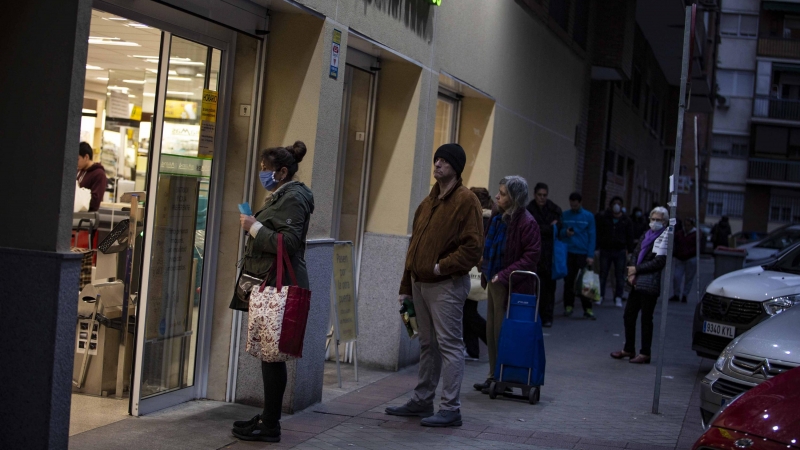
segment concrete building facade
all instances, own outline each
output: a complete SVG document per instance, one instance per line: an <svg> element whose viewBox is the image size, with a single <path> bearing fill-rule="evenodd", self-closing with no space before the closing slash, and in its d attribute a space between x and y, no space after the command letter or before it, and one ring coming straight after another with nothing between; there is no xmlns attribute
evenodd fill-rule
<svg viewBox="0 0 800 450"><path fill-rule="evenodd" d="M795 24L795 16L800 9L797 2L779 1L722 0L720 31L721 37L717 74L719 86L712 137L706 222L714 223L723 215L730 217L733 231L769 231L798 220L797 203L800 196L800 180L795 176L797 156L793 150L800 119L790 111L796 106L797 77L800 55L795 49L798 36Z"/></svg>

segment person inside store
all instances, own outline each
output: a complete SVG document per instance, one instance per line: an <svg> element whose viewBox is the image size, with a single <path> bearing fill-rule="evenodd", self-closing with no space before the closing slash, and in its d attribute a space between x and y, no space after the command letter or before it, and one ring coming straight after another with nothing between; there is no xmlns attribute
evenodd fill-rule
<svg viewBox="0 0 800 450"><path fill-rule="evenodd" d="M665 207L655 207L650 214L650 229L643 236L633 254L636 259L636 264L627 268L628 282L634 287L628 298L623 317L625 330L625 342L623 350L613 352L609 355L615 359L629 358L629 362L635 364L649 364L651 359L651 349L653 329L653 316L661 288L661 273L666 264L668 241L667 233L664 232L669 221L669 214ZM641 349L638 356L635 352L636 336L636 321L641 310Z"/></svg>
<svg viewBox="0 0 800 450"><path fill-rule="evenodd" d="M78 171L76 179L80 187L91 190L91 201L88 211L92 212L98 210L101 202L103 201L104 195L107 188L108 182L105 170L101 163L93 161L93 150L89 144L85 142L80 142L79 147L79 153L77 167Z"/></svg>
<svg viewBox="0 0 800 450"><path fill-rule="evenodd" d="M540 229L538 223L526 208L528 201L528 185L525 179L519 176L507 176L501 180L498 193L495 199L501 213L492 218L484 243L482 270L482 282L487 288L488 295L487 314L487 333L489 361L488 376L484 382L474 384L473 387L485 394L489 394L489 387L499 374L495 373L501 329L508 305L509 290L513 288L513 293L536 295L536 282L533 277L522 274L515 276L514 280L510 279L513 271L536 271L541 251Z"/></svg>
<svg viewBox="0 0 800 450"><path fill-rule="evenodd" d="M309 220L314 208L313 192L304 184L293 179L307 151L304 142L298 141L291 146L270 148L263 151L260 160L260 182L269 193L262 207L253 215L240 214L241 228L249 234L243 261L243 272L265 280L268 286L276 286L276 271L269 271L278 256L278 234L283 236L285 250L289 256L299 287L309 289L309 280L304 257ZM264 394L264 411L247 421L235 421L232 434L239 439L251 441L279 442L281 434L280 423L282 403L287 382L286 362L261 362ZM229 308L248 312L248 304L240 300L235 294Z"/></svg>
<svg viewBox="0 0 800 450"><path fill-rule="evenodd" d="M555 301L556 287L557 281L552 278L553 255L555 234L563 212L561 208L548 198L549 188L547 184L540 182L534 188L534 200L530 202L527 208L539 225L541 240L541 252L536 272L540 278L540 312L542 319L542 326L546 328L552 327Z"/></svg>

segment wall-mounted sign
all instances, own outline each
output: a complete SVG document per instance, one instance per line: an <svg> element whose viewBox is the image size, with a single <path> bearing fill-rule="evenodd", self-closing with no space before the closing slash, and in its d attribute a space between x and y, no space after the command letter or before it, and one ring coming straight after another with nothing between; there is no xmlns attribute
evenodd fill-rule
<svg viewBox="0 0 800 450"><path fill-rule="evenodd" d="M204 89L203 94L201 114L200 141L199 139L198 153L198 157L210 159L213 158L215 137L215 128L217 112L218 93L215 91Z"/></svg>
<svg viewBox="0 0 800 450"><path fill-rule="evenodd" d="M334 29L333 32L333 38L331 54L330 73L330 78L333 78L334 80L338 79L338 73L340 53L341 37L341 31Z"/></svg>

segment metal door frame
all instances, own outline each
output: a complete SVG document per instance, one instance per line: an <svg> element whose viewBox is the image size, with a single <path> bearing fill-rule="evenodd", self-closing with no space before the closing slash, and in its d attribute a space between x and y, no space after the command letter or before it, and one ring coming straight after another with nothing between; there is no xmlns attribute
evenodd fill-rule
<svg viewBox="0 0 800 450"><path fill-rule="evenodd" d="M361 261L368 199L374 136L375 115L377 107L377 88L379 80L379 71L374 69L380 63L378 58L348 47L347 52L347 59L342 108L342 118L340 122L340 128L339 151L337 169L336 193L334 207L335 215L333 221L332 232L338 236L341 218L341 209L343 190L343 175L347 152L347 125L349 121L351 87L348 82L352 79L352 70L361 70L370 74L370 88L365 141L365 149L362 161L358 213L358 223L356 231L357 241L355 252L355 274L356 292L359 285ZM347 66L351 66L348 70Z"/></svg>
<svg viewBox="0 0 800 450"><path fill-rule="evenodd" d="M154 214L149 206L154 204L161 147L161 139L170 50L173 35L221 50L219 82L219 98L216 137L211 179L209 183L209 199L206 226L205 255L214 255L218 252L223 189L223 174L225 165L225 143L227 138L236 36L235 31L155 2L143 0L94 0L93 8L121 16L161 30L162 34L157 85L147 178L147 199L145 207L143 251L136 321L135 342L130 387L129 414L136 416L150 413L194 399L206 397L207 388L213 316L213 300L216 282L216 258L209 258L203 267L195 362L195 378L192 386L161 394L145 399L140 399L144 336L147 308L147 294L152 248L150 244L153 236Z"/></svg>

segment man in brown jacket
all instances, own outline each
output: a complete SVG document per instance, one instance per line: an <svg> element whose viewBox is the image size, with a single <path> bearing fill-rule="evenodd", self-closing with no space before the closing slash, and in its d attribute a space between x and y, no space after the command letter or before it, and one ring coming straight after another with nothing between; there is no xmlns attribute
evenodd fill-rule
<svg viewBox="0 0 800 450"><path fill-rule="evenodd" d="M464 344L462 338L463 306L470 289L469 270L480 263L483 247L483 233L482 210L479 200L468 188L462 185L461 174L466 163L466 154L459 144L444 144L434 154L434 177L437 181L430 194L417 208L400 289L399 302L412 297L417 319L421 351L418 384L411 399L404 406L386 408L386 413L391 415L423 417L422 426L445 427L462 425L459 396L464 369ZM443 376L442 402L438 413L433 416L433 402L440 375Z"/></svg>

